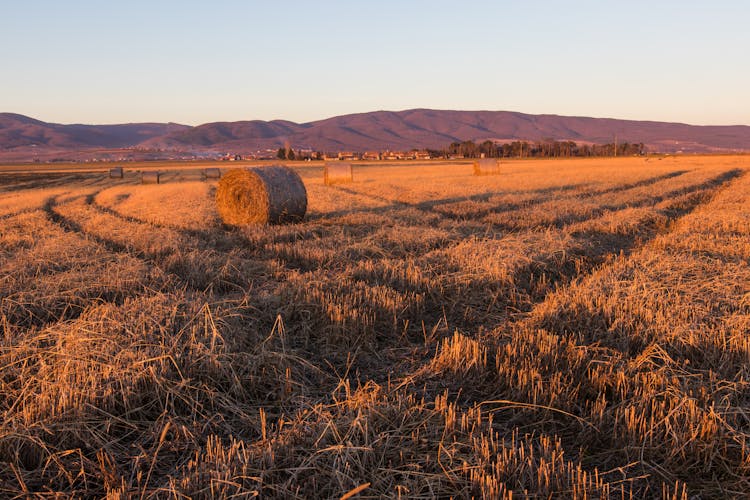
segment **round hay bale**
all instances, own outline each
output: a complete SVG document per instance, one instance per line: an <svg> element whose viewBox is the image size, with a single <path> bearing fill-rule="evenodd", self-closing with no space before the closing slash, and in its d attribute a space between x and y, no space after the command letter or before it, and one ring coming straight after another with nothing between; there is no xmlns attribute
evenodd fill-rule
<svg viewBox="0 0 750 500"><path fill-rule="evenodd" d="M143 171L141 174L141 184L160 184L160 172L156 171Z"/></svg>
<svg viewBox="0 0 750 500"><path fill-rule="evenodd" d="M351 163L335 161L336 162L326 162L324 168L324 184L329 185L337 183L348 183L353 182L353 172Z"/></svg>
<svg viewBox="0 0 750 500"><path fill-rule="evenodd" d="M209 179L220 179L221 177L221 170L218 168L207 168L203 170L203 177L208 180Z"/></svg>
<svg viewBox="0 0 750 500"><path fill-rule="evenodd" d="M234 226L240 226L250 224L278 224L301 221L304 217L307 207L307 195L305 187L299 175L293 169L283 166L269 166L267 167L253 167L245 169L233 169L225 173L218 183L216 194L217 209L224 223Z"/></svg>
<svg viewBox="0 0 750 500"><path fill-rule="evenodd" d="M118 178L122 179L124 174L123 172L123 168L121 167L114 167L109 170L109 177L112 178Z"/></svg>
<svg viewBox="0 0 750 500"><path fill-rule="evenodd" d="M496 175L500 174L500 160L492 158L486 158L484 159L475 160L473 164L474 171L474 175L478 176L489 175Z"/></svg>

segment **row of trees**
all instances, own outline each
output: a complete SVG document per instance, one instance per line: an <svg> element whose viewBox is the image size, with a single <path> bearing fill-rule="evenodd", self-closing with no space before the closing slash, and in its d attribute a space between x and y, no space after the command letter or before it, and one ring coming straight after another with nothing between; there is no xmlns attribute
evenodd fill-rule
<svg viewBox="0 0 750 500"><path fill-rule="evenodd" d="M461 156L465 158L477 158L481 157L492 158L532 157L537 158L578 157L597 157L642 155L645 151L643 143L632 143L584 144L580 145L572 141L565 141L545 140L532 142L524 141L514 141L509 143L497 144L489 140L479 143L470 141L454 142L443 150L427 150L431 157L436 158L442 157ZM295 152L290 146L278 148L277 158L287 160L322 159L323 155L319 152L305 153Z"/></svg>
<svg viewBox="0 0 750 500"><path fill-rule="evenodd" d="M297 156L292 148L288 147L280 147L277 152L277 158L285 160L295 160Z"/></svg>
<svg viewBox="0 0 750 500"><path fill-rule="evenodd" d="M454 142L443 152L447 156L461 156L469 158L477 158L482 156L490 158L529 157L545 158L550 157L580 157L603 156L623 156L644 154L645 150L643 142L637 144L631 143L587 144L580 145L572 141L563 141L547 140L531 142L523 141L515 141L503 144L497 144L488 140L478 144L472 141Z"/></svg>
<svg viewBox="0 0 750 500"><path fill-rule="evenodd" d="M307 152L299 151L295 152L291 147L282 147L278 149L276 157L283 160L323 160L323 153L319 152Z"/></svg>

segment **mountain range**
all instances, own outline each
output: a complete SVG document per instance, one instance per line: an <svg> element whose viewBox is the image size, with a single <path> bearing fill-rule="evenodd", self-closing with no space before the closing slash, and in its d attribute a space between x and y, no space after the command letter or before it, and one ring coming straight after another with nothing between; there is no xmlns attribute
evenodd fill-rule
<svg viewBox="0 0 750 500"><path fill-rule="evenodd" d="M396 112L382 111L344 115L306 123L297 123L285 120L216 122L193 126L170 123L137 123L110 125L54 124L11 113L0 113L0 159L29 160L50 155L91 153L111 149L136 149L140 151L165 151L203 154L225 152L245 154L290 145L294 148L327 151L403 150L415 148L443 149L451 143L466 140L508 142L515 140L569 140L581 143L610 143L614 141L645 144L649 152L717 152L750 151L750 126L741 125L721 126L700 126L677 123L550 115L535 115L504 111L462 111L416 109Z"/></svg>

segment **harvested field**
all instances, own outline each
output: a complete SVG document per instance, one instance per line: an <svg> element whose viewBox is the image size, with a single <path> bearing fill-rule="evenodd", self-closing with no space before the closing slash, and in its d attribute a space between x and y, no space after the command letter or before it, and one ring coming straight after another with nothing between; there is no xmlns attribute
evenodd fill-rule
<svg viewBox="0 0 750 500"><path fill-rule="evenodd" d="M342 497L575 498L729 498L746 496L750 481L750 157L708 156L503 162L502 174L475 178L471 162L357 166L357 183L324 186L321 167L298 167L309 201L304 223L227 229L222 225L214 202L216 183L201 182L200 170L163 169L162 185L142 185L134 175L114 180L93 171L0 176L0 497L54 496L93 497Z"/></svg>

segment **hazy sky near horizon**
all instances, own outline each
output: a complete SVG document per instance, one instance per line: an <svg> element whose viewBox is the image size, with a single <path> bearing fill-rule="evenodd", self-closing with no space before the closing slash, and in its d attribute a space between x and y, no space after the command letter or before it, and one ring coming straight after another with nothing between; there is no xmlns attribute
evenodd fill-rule
<svg viewBox="0 0 750 500"><path fill-rule="evenodd" d="M3 0L0 11L0 111L20 113L42 120L63 123L175 122L193 124L218 121L287 119L301 123L347 113L418 108L509 111L709 124L750 124L750 28L750 2L742 0L561 1L541 0L448 2L443 0L315 1L164 0L108 2L88 0Z"/></svg>

